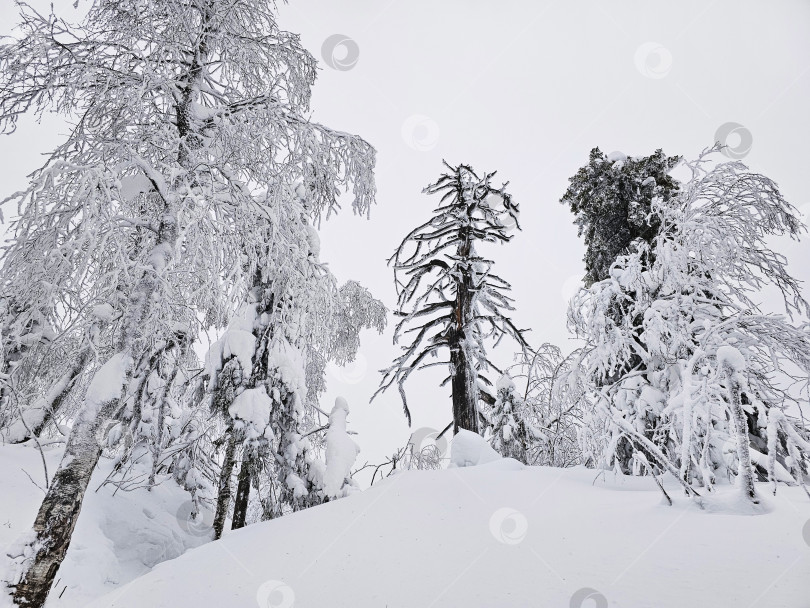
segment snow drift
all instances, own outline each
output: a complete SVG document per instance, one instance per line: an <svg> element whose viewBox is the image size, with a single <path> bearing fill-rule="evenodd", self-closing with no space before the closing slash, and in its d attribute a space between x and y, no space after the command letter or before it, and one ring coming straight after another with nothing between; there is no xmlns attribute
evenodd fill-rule
<svg viewBox="0 0 810 608"><path fill-rule="evenodd" d="M722 486L716 495L705 498L705 511L683 497L675 481L664 482L675 504L667 507L651 478L629 477L579 468L525 467L513 460L493 458L479 437L462 432L451 444L453 466L447 470L403 472L346 498L227 534L222 540L187 550L208 540L210 513L197 522L186 517L187 494L169 482L148 491L111 493L109 486L94 493L106 470L95 475L76 532L47 608L256 608L375 608L476 607L679 608L686 606L792 608L807 606L807 582L810 578L810 503L800 489L782 486L774 498L764 483L758 486L768 512L748 517L734 487ZM30 523L40 493L20 468L41 478L37 450L24 446L0 446L0 479L5 495L16 498L0 502L0 546L3 554Z"/></svg>
<svg viewBox="0 0 810 608"><path fill-rule="evenodd" d="M651 478L598 475L592 470L525 467L507 459L438 471L405 472L347 498L238 531L154 568L151 572L92 604L93 608L189 607L360 608L577 606L681 608L685 606L795 608L807 605L807 581L810 576L810 504L798 488L781 487L777 496L768 498L770 513L754 517L743 515L734 488L725 487L701 510L679 494L675 481L668 488L676 503L667 507ZM471 438L463 436L460 454L476 454Z"/></svg>

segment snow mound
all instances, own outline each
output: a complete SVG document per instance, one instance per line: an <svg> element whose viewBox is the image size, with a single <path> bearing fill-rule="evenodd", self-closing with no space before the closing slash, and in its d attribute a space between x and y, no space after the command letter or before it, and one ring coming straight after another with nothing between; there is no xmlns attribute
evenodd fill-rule
<svg viewBox="0 0 810 608"><path fill-rule="evenodd" d="M451 464L457 467L469 467L498 461L502 458L490 445L484 438L477 434L463 429L460 429L453 439L451 446Z"/></svg>
<svg viewBox="0 0 810 608"><path fill-rule="evenodd" d="M585 468L559 469L534 466L508 472L489 465L437 471L405 471L362 493L238 531L156 567L150 573L89 605L93 608L254 608L260 606L355 608L408 608L432 606L441 608L594 606L677 608L687 606L793 608L806 605L810 560L802 530L810 517L810 503L800 488L780 487L772 512L751 517L732 510L735 488L719 487L718 498L725 496L726 509L700 510L680 493L673 479L663 481L675 505L665 506L653 479L594 472ZM461 445L477 444L462 432Z"/></svg>

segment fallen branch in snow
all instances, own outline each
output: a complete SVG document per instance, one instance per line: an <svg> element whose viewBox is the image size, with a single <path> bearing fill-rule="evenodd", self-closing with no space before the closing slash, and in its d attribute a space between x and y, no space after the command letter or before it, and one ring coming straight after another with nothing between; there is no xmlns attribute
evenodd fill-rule
<svg viewBox="0 0 810 608"><path fill-rule="evenodd" d="M634 453L634 457L644 465L656 483L663 494L669 505L672 506L672 500L665 490L663 486L655 473L652 469L651 465L642 451L639 450Z"/></svg>
<svg viewBox="0 0 810 608"><path fill-rule="evenodd" d="M379 472L382 480L392 475L395 470L397 470L397 464L406 456L407 446L405 446L396 451L388 460L379 464L366 463L351 473L352 478L360 472L368 468L374 468L374 470L369 486L373 486L377 475ZM385 476L379 471L390 464L391 468Z"/></svg>
<svg viewBox="0 0 810 608"><path fill-rule="evenodd" d="M451 419L451 422L437 435L436 440L438 441L453 425L453 421Z"/></svg>

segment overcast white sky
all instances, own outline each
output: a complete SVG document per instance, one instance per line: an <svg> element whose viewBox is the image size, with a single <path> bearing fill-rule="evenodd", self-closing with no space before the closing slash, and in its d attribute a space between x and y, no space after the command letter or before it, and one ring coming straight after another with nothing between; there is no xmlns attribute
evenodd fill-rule
<svg viewBox="0 0 810 608"><path fill-rule="evenodd" d="M810 121L810 5L807 1L760 2L728 0L578 2L373 0L296 0L280 7L280 26L301 34L304 45L321 61L323 42L338 33L351 40L325 56L334 64L357 62L349 69L333 69L323 62L313 101L313 120L363 136L378 149L378 202L369 221L344 213L322 226L322 256L341 280L358 279L392 308L395 298L391 271L384 262L406 231L427 217L436 202L419 191L440 175L442 158L453 164L471 163L479 172L497 170L521 207L522 232L508 245L487 251L496 261L496 271L514 285L517 324L532 328L532 342L552 341L567 350L572 347L565 325L566 302L583 273L582 248L568 210L558 203L570 176L586 162L591 147L643 156L661 147L667 154L693 157L713 143L720 125L735 121L750 133L753 143L743 162L774 179L790 201L810 216L810 182L807 177ZM346 396L351 407L350 424L359 432L360 460L378 461L408 440L408 432L395 391L367 404L380 378L375 371L387 365L395 354L390 329L381 337L366 332L357 366L331 375L327 407L337 393ZM0 181L4 195L24 185L23 175L42 162L37 153L47 151L64 131L56 118L39 124L24 123L15 135L0 139ZM437 387L440 372L412 376L409 392L415 427L443 427L451 420L449 390ZM810 281L810 237L800 244L779 242L795 275ZM7 31L15 17L11 0L0 0L0 30ZM733 147L740 141L734 135L726 142ZM509 356L509 346L503 345L501 358Z"/></svg>

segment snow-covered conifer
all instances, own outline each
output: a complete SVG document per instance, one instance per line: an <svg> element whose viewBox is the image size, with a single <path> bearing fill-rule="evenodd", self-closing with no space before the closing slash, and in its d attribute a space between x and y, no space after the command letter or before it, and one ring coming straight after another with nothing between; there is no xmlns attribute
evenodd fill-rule
<svg viewBox="0 0 810 608"><path fill-rule="evenodd" d="M651 214L653 199L668 201L678 192L678 184L669 173L680 161L680 157L668 157L659 149L649 157L630 157L617 151L607 155L595 148L590 153L589 162L569 179L570 185L560 202L568 205L574 215L579 234L585 242L586 250L584 259L586 272L584 279L586 286L609 277L610 268L618 256L627 253L633 241L638 238L650 244L656 237L660 227L658 215Z"/></svg>
<svg viewBox="0 0 810 608"><path fill-rule="evenodd" d="M492 184L493 172L479 177L467 164L453 167L445 163L448 170L437 182L425 188L424 193L441 195L441 200L430 219L407 234L389 261L393 264L398 298L397 314L401 317L394 334L394 343L407 335L412 336L400 355L386 371L376 395L396 384L402 399L404 412L410 424L410 416L404 386L412 371L443 363L449 366L449 375L444 382L451 384L455 433L460 427L478 433L480 428L479 414L480 384L490 383L483 374L492 365L487 355L485 342L490 338L497 342L505 336L513 338L521 348L528 348L522 333L506 314L513 309L511 298L506 295L511 285L492 272L493 262L481 256L476 248L479 243L505 243L511 241L511 227L518 227L518 207L502 185L499 189ZM430 361L441 353L450 354L440 362Z"/></svg>
<svg viewBox="0 0 810 608"><path fill-rule="evenodd" d="M496 383L496 401L486 412L488 425L487 434L491 445L500 454L505 457L513 458L525 464L531 464L531 446L539 437L539 433L532 426L528 418L526 403L517 392L515 384L508 374L503 374Z"/></svg>

